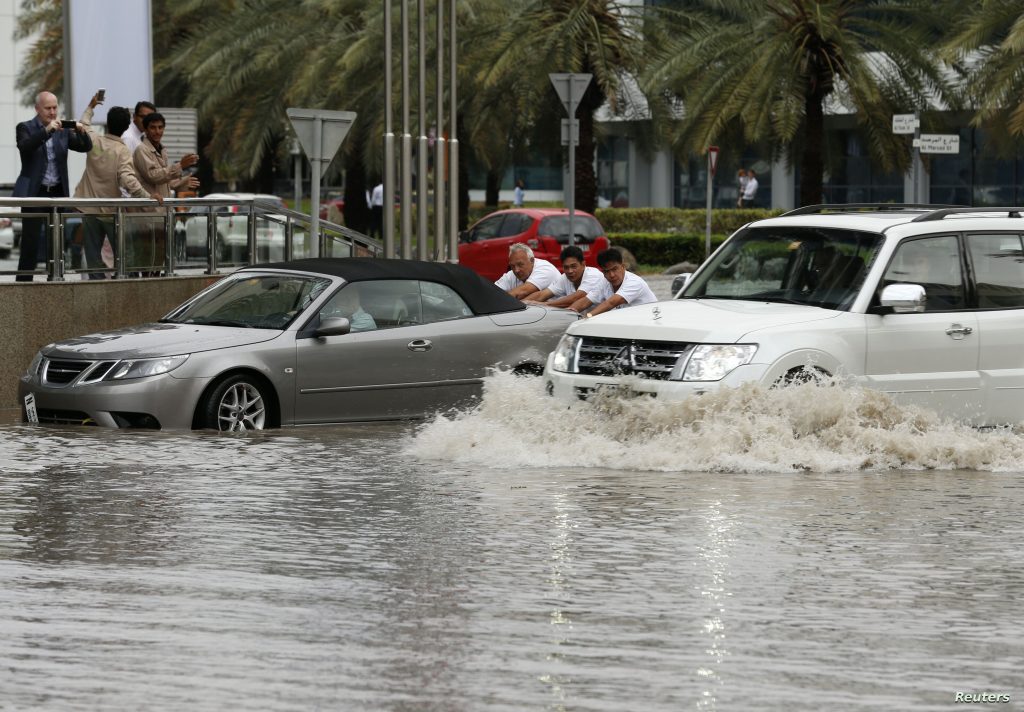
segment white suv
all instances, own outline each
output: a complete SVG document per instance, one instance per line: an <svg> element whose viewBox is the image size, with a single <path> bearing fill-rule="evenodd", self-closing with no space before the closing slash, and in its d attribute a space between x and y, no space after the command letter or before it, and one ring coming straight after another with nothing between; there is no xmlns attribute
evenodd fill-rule
<svg viewBox="0 0 1024 712"><path fill-rule="evenodd" d="M695 272L674 300L612 311L571 325L546 364L545 375L548 392L567 401L585 397L606 385L673 399L749 382L773 385L818 374L852 378L860 384L892 394L900 402L917 404L977 425L1024 422L1024 208L939 208L893 205L861 206L810 206L748 225L736 232Z"/></svg>
<svg viewBox="0 0 1024 712"><path fill-rule="evenodd" d="M191 258L206 259L207 245L207 215L215 214L218 255L220 262L238 263L243 261L248 249L248 215L236 204L213 207L196 206L189 209L187 213L180 214L175 227L175 238L178 258L181 262ZM259 262L284 260L284 232L283 221L256 217L256 240ZM267 194L241 193L213 193L203 197L228 201L257 200L274 204L277 208L284 209L284 203L278 196Z"/></svg>

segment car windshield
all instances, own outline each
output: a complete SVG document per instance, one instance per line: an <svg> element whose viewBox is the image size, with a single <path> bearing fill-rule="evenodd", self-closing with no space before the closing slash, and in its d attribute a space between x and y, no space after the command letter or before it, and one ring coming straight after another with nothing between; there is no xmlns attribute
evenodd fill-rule
<svg viewBox="0 0 1024 712"><path fill-rule="evenodd" d="M281 330L285 328L315 300L331 283L330 279L293 275L264 275L236 274L223 280L192 302L184 305L161 321L173 323L182 323Z"/></svg>
<svg viewBox="0 0 1024 712"><path fill-rule="evenodd" d="M703 298L762 301L801 304L841 310L849 309L884 238L878 233L805 227L750 227L734 235L714 257L711 263L697 274L680 297L684 299Z"/></svg>
<svg viewBox="0 0 1024 712"><path fill-rule="evenodd" d="M554 236L561 242L567 242L569 233L569 215L557 215L543 218L538 228L537 233L542 236ZM595 218L584 215L574 215L572 227L576 237L590 239L602 236L604 232L600 224Z"/></svg>

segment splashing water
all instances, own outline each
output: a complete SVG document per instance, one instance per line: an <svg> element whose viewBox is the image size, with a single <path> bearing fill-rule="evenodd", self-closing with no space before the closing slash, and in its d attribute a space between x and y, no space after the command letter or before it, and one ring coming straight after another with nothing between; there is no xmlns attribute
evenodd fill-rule
<svg viewBox="0 0 1024 712"><path fill-rule="evenodd" d="M542 379L499 373L486 379L482 401L474 410L436 417L420 428L406 447L406 454L426 460L442 460L493 468L579 467L661 471L758 472L954 469L994 471L1024 471L1024 442L1019 427L982 430L944 420L930 410L900 405L880 391L836 383L810 383L774 390L751 384L674 402L644 397L626 398L610 394L568 405L544 394Z"/></svg>

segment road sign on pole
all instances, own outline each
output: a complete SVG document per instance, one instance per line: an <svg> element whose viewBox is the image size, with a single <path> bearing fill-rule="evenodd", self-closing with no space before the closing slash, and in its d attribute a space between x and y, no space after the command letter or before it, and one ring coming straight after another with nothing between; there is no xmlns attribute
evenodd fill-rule
<svg viewBox="0 0 1024 712"><path fill-rule="evenodd" d="M938 154L955 154L959 153L959 134L920 134L913 142L913 146L920 149L921 153Z"/></svg>
<svg viewBox="0 0 1024 712"><path fill-rule="evenodd" d="M915 129L919 128L920 122L917 114L894 114L892 117L892 133L897 134L904 134L911 135L915 133Z"/></svg>
<svg viewBox="0 0 1024 712"><path fill-rule="evenodd" d="M549 78L568 114L568 124L565 130L566 144L571 136L574 140L569 147L569 171L567 205L569 212L568 245L575 245L574 215L575 187L575 147L578 140L578 123L575 116L577 108L592 78L592 74L550 73Z"/></svg>
<svg viewBox="0 0 1024 712"><path fill-rule="evenodd" d="M317 254L312 256L322 257L325 252L325 242L319 233L320 179L326 171L345 138L357 116L355 112L313 109L287 108L286 113L298 140L311 164L311 206L309 235L316 238Z"/></svg>
<svg viewBox="0 0 1024 712"><path fill-rule="evenodd" d="M570 121L567 119L562 119L561 124L561 143L564 147L570 145L569 135L570 129ZM575 146L579 144L579 122L572 122L571 127L573 131L571 145Z"/></svg>
<svg viewBox="0 0 1024 712"><path fill-rule="evenodd" d="M711 248L711 218L713 191L713 179L716 171L719 149L717 146L709 146L708 151L708 165L706 185L706 241L705 260L710 256Z"/></svg>

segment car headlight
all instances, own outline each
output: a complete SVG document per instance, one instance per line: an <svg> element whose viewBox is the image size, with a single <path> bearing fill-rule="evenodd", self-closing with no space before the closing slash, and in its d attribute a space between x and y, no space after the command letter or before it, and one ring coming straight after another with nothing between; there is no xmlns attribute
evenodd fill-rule
<svg viewBox="0 0 1024 712"><path fill-rule="evenodd" d="M757 351L757 345L751 344L736 345L732 344L704 344L695 347L687 360L681 380L688 381L719 381L736 368L750 362Z"/></svg>
<svg viewBox="0 0 1024 712"><path fill-rule="evenodd" d="M568 373L578 373L578 351L583 338L566 334L561 339L553 353L552 368L556 371Z"/></svg>
<svg viewBox="0 0 1024 712"><path fill-rule="evenodd" d="M119 362L104 376L103 380L120 380L147 377L167 373L181 366L187 360L188 354L161 358L125 360Z"/></svg>

